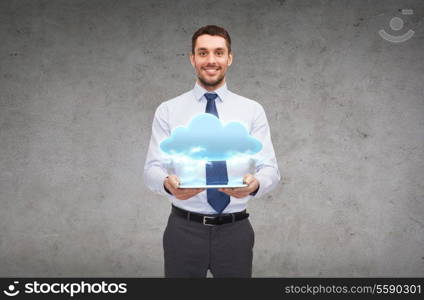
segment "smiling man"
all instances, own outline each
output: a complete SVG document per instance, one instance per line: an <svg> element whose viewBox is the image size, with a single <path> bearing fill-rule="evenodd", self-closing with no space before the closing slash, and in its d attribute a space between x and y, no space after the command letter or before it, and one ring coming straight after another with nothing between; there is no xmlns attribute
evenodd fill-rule
<svg viewBox="0 0 424 300"><path fill-rule="evenodd" d="M212 91L222 86L226 82L224 80L227 69L232 64L232 54L226 40L219 36L214 36L207 34L197 37L196 43L198 47L194 49L190 57L191 64L195 67L199 82L204 87L209 91ZM213 55L209 55L211 51Z"/></svg>
<svg viewBox="0 0 424 300"><path fill-rule="evenodd" d="M259 103L229 91L226 84L226 73L233 61L233 54L231 50L231 38L224 28L213 25L208 25L197 30L192 37L192 50L190 56L190 61L195 70L197 79L193 89L177 97L162 103L156 110L152 127L152 133L144 169L144 180L149 189L168 198L173 205L163 237L165 277L206 277L208 269L216 277L251 277L254 240L254 232L249 220L249 215L246 210L248 201L253 198L258 198L270 191L278 184L280 176L270 135L270 131L264 110ZM253 167L248 163L238 167L237 172L242 172L246 187L236 188L207 189L199 188L188 189L179 187L180 180L174 173L173 167L166 162L159 148L160 142L169 137L173 129L179 126L185 126L193 117L203 113L210 113L219 118L224 124L234 120L246 125L250 135L261 141L263 148L259 154L261 158ZM236 172L235 167L226 161L214 161L205 165L204 174L206 183L217 179L228 182L228 177Z"/></svg>

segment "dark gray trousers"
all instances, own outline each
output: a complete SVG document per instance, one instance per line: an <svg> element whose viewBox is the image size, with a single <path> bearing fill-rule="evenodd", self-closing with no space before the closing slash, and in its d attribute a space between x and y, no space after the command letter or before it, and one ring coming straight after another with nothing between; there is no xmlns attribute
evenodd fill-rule
<svg viewBox="0 0 424 300"><path fill-rule="evenodd" d="M188 220L171 212L163 237L165 277L205 278L209 268L214 278L227 277L252 277L252 266L254 239L254 231L248 218L243 220L216 226L206 226L197 222Z"/></svg>

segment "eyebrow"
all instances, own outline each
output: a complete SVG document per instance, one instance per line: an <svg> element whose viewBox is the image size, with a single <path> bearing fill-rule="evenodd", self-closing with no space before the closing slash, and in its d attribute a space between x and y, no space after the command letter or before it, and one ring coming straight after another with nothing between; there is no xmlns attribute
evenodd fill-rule
<svg viewBox="0 0 424 300"><path fill-rule="evenodd" d="M196 50L200 51L205 50L209 50L206 48L199 48ZM218 47L220 48L213 49L216 50L225 50L225 48L224 48Z"/></svg>

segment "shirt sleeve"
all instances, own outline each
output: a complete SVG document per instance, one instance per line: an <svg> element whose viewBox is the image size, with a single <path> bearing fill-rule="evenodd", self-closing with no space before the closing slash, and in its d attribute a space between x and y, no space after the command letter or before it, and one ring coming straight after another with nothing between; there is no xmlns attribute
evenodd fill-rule
<svg viewBox="0 0 424 300"><path fill-rule="evenodd" d="M160 142L162 141L170 135L170 128L168 122L168 113L166 105L163 102L157 109L155 113L152 125L152 132L144 167L144 183L152 192L169 197L171 196L165 189L163 184L164 180L168 174L168 163L164 157L159 147Z"/></svg>
<svg viewBox="0 0 424 300"><path fill-rule="evenodd" d="M280 180L280 175L271 139L270 130L264 109L259 103L258 106L255 110L255 116L250 134L261 141L263 146L262 150L257 155L255 170L255 178L259 181L260 185L256 193L253 197L258 198L269 192L275 188Z"/></svg>

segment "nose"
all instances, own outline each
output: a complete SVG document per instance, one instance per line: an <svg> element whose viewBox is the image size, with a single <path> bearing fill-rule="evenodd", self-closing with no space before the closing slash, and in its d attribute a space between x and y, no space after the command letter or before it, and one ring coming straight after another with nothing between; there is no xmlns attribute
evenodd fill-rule
<svg viewBox="0 0 424 300"><path fill-rule="evenodd" d="M207 59L207 63L210 64L214 64L216 61L215 55L213 54L209 54L211 55L208 55Z"/></svg>

